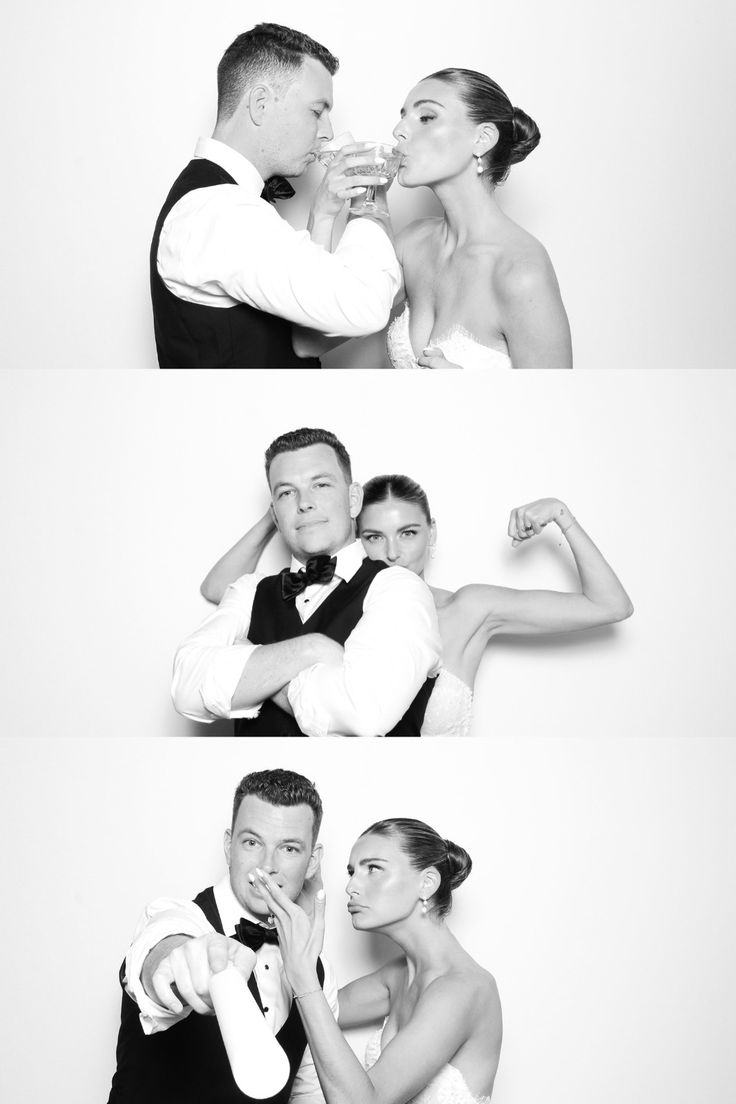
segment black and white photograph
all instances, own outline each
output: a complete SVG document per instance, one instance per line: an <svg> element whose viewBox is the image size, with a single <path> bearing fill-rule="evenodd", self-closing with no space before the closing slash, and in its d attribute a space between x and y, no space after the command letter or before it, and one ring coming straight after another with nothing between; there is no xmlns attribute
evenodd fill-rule
<svg viewBox="0 0 736 1104"><path fill-rule="evenodd" d="M14 785L1 805L4 836L24 841L8 851L6 877L14 887L7 934L15 950L4 970L6 999L32 1002L33 1016L8 1018L3 1078L8 1100L172 1101L275 1099L300 1101L415 1100L425 1104L495 1104L544 1099L553 1103L730 1100L733 1086L734 889L731 873L736 824L732 785L735 748L733 740L604 739L595 744L566 739L467 743L462 756L455 741L180 741L173 753L168 741L42 741L0 751ZM250 1014L253 1025L234 1049L229 1024ZM322 826L316 834L313 791L321 798ZM237 996L221 998L221 973Z"/></svg>
<svg viewBox="0 0 736 1104"><path fill-rule="evenodd" d="M10 11L2 51L3 205L0 396L3 538L0 544L0 827L4 949L0 1100L27 1104L734 1104L736 729L734 544L736 371L732 341L736 17L723 0L495 5L283 3L277 6L162 0L115 9L86 0L41 4Z"/></svg>
<svg viewBox="0 0 736 1104"><path fill-rule="evenodd" d="M397 5L378 0L349 9L335 2L245 6L228 0L207 11L187 0L135 1L119 12L87 0L19 9L3 45L4 133L10 159L2 182L8 211L2 299L8 321L4 363L21 368L153 369L163 367L467 368L495 374L501 368L652 369L725 369L732 365L730 248L736 233L731 187L734 165L728 125L736 95L733 10L721 0L621 2L600 9L576 0L552 7L541 0L492 7L469 3ZM357 196L352 174L368 182Z"/></svg>
<svg viewBox="0 0 736 1104"><path fill-rule="evenodd" d="M732 420L736 383L733 373L625 373L506 376L490 393L482 380L459 388L449 375L396 378L389 392L374 387L375 373L315 374L320 386L304 392L299 371L287 375L292 390L254 389L241 373L80 373L9 373L0 381L13 413L4 435L9 461L3 601L7 638L3 667L13 677L3 707L6 727L20 737L197 737L239 735L528 737L538 735L693 736L730 733L735 699L729 659L733 653L736 601L732 580L733 523L726 504L736 495ZM338 441L352 461L348 478L332 444L312 443L315 427ZM265 452L282 439L294 447L273 455L267 480Z"/></svg>

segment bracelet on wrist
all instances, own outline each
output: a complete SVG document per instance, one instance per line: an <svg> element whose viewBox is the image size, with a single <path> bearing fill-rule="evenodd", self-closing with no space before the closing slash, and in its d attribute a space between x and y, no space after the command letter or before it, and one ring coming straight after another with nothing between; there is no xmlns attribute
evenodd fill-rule
<svg viewBox="0 0 736 1104"><path fill-rule="evenodd" d="M294 997L296 1000L300 1000L308 996L313 994L322 992L322 987L318 987L301 993L294 993Z"/></svg>
<svg viewBox="0 0 736 1104"><path fill-rule="evenodd" d="M567 523L564 527L559 521L558 523L560 530L563 535L567 533L570 528L577 523L577 519L573 516L569 515L570 521L569 519Z"/></svg>

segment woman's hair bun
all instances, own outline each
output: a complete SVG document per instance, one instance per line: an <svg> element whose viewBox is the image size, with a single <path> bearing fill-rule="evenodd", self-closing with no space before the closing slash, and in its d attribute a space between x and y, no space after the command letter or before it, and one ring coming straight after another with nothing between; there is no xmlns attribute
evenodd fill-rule
<svg viewBox="0 0 736 1104"><path fill-rule="evenodd" d="M538 145L541 135L538 127L534 120L518 107L514 107L512 119L512 143L509 155L509 164L515 164L524 160Z"/></svg>
<svg viewBox="0 0 736 1104"><path fill-rule="evenodd" d="M463 883L472 870L472 861L468 853L460 846L449 840L445 840L448 861L449 871L450 888L453 890Z"/></svg>

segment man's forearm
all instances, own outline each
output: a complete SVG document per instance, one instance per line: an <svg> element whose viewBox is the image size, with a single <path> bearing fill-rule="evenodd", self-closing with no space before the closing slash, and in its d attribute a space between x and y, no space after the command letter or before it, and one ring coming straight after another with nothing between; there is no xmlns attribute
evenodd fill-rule
<svg viewBox="0 0 736 1104"><path fill-rule="evenodd" d="M272 644L259 646L251 655L246 663L232 698L231 710L252 708L275 696L294 678L302 671L310 667L324 658L320 644L320 634L309 633L303 636Z"/></svg>

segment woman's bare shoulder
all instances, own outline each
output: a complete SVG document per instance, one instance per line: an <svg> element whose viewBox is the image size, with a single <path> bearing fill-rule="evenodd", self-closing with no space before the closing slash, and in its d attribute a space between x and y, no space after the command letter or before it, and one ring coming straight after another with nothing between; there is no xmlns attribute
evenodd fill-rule
<svg viewBox="0 0 736 1104"><path fill-rule="evenodd" d="M433 983L435 987L448 993L452 993L477 1014L482 1011L492 1012L501 1006L497 984L494 975L465 953L462 961L456 964Z"/></svg>
<svg viewBox="0 0 736 1104"><path fill-rule="evenodd" d="M545 286L557 286L556 275L549 255L542 243L531 234L515 223L511 223L494 267L492 277L495 292L501 297L514 297Z"/></svg>
<svg viewBox="0 0 736 1104"><path fill-rule="evenodd" d="M442 221L438 216L431 216L414 221L405 227L397 236L395 246L399 260L403 263L419 251L431 245L435 234Z"/></svg>

